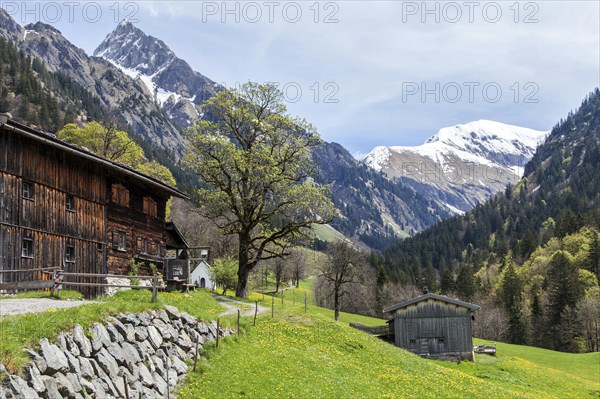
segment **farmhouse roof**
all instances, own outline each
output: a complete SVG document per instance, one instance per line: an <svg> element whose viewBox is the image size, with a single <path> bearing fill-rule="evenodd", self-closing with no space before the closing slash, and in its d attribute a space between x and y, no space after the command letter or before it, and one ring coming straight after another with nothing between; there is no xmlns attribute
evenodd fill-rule
<svg viewBox="0 0 600 399"><path fill-rule="evenodd" d="M383 311L385 313L391 312L417 303L423 301L431 299L442 301L448 303L467 308L471 310L478 310L481 308L477 305L473 304L456 299L441 295L429 293L422 295L403 302L384 308Z"/></svg>
<svg viewBox="0 0 600 399"><path fill-rule="evenodd" d="M9 114L0 114L0 127L10 130L46 145L50 146L100 165L111 171L128 177L152 188L157 189L169 195L188 199L187 195L173 187L159 180L138 171L121 163L102 157L87 150L63 141L59 139L53 134L44 132L21 124L11 119Z"/></svg>

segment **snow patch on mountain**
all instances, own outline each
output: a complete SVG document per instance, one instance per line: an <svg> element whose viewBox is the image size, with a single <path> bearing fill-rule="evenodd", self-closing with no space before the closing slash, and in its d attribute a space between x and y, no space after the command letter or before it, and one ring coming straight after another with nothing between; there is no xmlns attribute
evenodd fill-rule
<svg viewBox="0 0 600 399"><path fill-rule="evenodd" d="M379 171L384 170L393 155L402 156L403 153L419 155L430 159L444 167L455 157L463 161L476 164L493 165L511 169L520 176L523 172L523 166L533 155L537 147L545 138L549 132L520 127L487 120L481 120L463 124L442 128L422 145L413 147L403 146L375 147L363 160L364 163Z"/></svg>
<svg viewBox="0 0 600 399"><path fill-rule="evenodd" d="M141 80L153 96L158 105L161 107L173 96L174 102L176 102L183 98L193 102L196 96L189 98L183 96L177 93L169 91L157 86L154 80L156 76L162 72L166 67L161 69L152 75L145 74L136 68L127 68L110 59L106 59L112 64L124 73L132 78Z"/></svg>

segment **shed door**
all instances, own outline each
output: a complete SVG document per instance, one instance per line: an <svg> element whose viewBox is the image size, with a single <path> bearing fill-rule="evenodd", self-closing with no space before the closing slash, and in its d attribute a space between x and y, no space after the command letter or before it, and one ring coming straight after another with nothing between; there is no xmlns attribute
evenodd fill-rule
<svg viewBox="0 0 600 399"><path fill-rule="evenodd" d="M428 339L426 338L420 338L419 340L419 344L418 353L421 354L425 354L429 353Z"/></svg>

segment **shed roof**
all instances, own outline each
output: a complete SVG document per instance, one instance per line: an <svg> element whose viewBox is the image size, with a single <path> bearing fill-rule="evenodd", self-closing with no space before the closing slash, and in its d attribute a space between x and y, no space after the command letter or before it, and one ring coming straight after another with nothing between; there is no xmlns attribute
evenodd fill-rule
<svg viewBox="0 0 600 399"><path fill-rule="evenodd" d="M478 310L481 308L477 305L473 304L456 299L441 295L430 293L429 293L413 298L404 302L387 307L383 309L383 312L386 313L394 311L417 303L425 300L432 299L441 301L463 307L467 308L471 310Z"/></svg>
<svg viewBox="0 0 600 399"><path fill-rule="evenodd" d="M58 139L55 135L31 128L12 120L8 114L0 114L0 128L4 127L14 132L25 136L47 145L69 153L75 156L86 159L94 163L101 165L107 169L119 174L128 176L130 178L160 191L168 195L188 199L187 195L173 187L157 179L142 173L121 163L107 159L89 151Z"/></svg>
<svg viewBox="0 0 600 399"><path fill-rule="evenodd" d="M165 222L165 230L167 234L167 245L177 249L189 249L190 247L188 243L185 238L177 227L174 222Z"/></svg>

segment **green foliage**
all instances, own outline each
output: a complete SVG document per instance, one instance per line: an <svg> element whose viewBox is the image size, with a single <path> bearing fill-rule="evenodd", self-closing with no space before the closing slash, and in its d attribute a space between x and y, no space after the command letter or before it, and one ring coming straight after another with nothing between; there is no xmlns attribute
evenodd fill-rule
<svg viewBox="0 0 600 399"><path fill-rule="evenodd" d="M444 268L441 275L440 287L441 293L446 295L450 293L455 291L456 287L456 283L453 272L448 268Z"/></svg>
<svg viewBox="0 0 600 399"><path fill-rule="evenodd" d="M260 260L280 256L295 238L302 234L315 223L325 223L333 217L333 207L327 196L327 187L317 187L309 178L314 168L309 149L319 144L320 140L314 128L305 121L287 116L282 94L275 85L246 83L240 89L224 90L205 102L202 107L213 119L200 121L188 130L187 165L197 173L205 186L197 191L197 201L204 214L214 220L225 234L234 234L238 236L239 247L238 256L239 266L237 295L244 298L247 294L248 274Z"/></svg>
<svg viewBox="0 0 600 399"><path fill-rule="evenodd" d="M504 308L507 312L509 317L508 322L508 340L510 343L523 344L528 342L527 333L527 327L526 322L522 313L523 283L522 279L517 274L514 263L510 262L503 272L500 279L500 289Z"/></svg>
<svg viewBox="0 0 600 399"><path fill-rule="evenodd" d="M567 251L557 251L552 257L550 262L547 281L549 297L548 320L550 327L550 332L553 336L554 348L560 350L573 350L574 339L577 335L575 323L576 323L574 310L583 293L579 276L578 268L574 264L573 258Z"/></svg>
<svg viewBox="0 0 600 399"><path fill-rule="evenodd" d="M126 165L136 168L145 160L144 154L140 146L135 143L128 135L125 131L117 130L115 126L111 125L106 127L97 122L91 122L80 128L75 124L68 124L61 129L57 134L58 138L81 147L85 147L96 154L111 160L120 162Z"/></svg>
<svg viewBox="0 0 600 399"><path fill-rule="evenodd" d="M470 302L476 293L477 287L473 269L468 265L463 265L459 270L456 280L456 291L460 298Z"/></svg>
<svg viewBox="0 0 600 399"><path fill-rule="evenodd" d="M140 267L143 267L144 263L142 262L136 262L133 258L131 259L130 260L130 268L129 275L132 276L138 276ZM129 280L131 284L132 285L136 286L140 284L140 280L137 278L133 278Z"/></svg>
<svg viewBox="0 0 600 399"><path fill-rule="evenodd" d="M143 173L167 184L173 186L177 183L172 173L168 168L153 160L153 161L142 163L136 166L137 170Z"/></svg>
<svg viewBox="0 0 600 399"><path fill-rule="evenodd" d="M215 259L211 268L210 272L217 285L223 287L223 295L227 294L227 290L236 287L238 282L238 274L237 276L238 265L233 257L226 257L224 258Z"/></svg>

